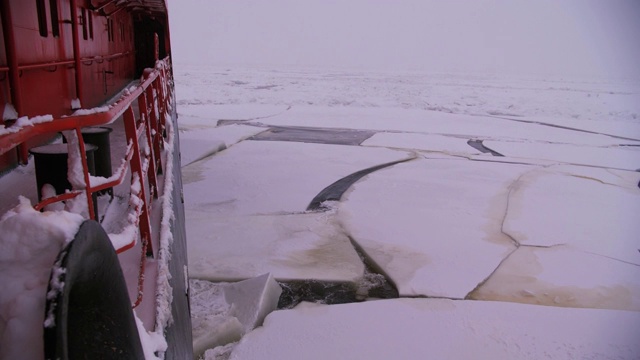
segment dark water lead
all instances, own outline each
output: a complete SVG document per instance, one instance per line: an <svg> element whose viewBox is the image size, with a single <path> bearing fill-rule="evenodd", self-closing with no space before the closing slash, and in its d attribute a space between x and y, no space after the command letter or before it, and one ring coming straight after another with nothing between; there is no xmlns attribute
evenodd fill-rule
<svg viewBox="0 0 640 360"><path fill-rule="evenodd" d="M378 170L415 159L415 158L413 158L396 161L375 166L365 169L356 172L338 180L325 188L317 195L311 201L306 210L309 211L321 211L328 210L322 205L326 201L339 201L346 190L363 177Z"/></svg>
<svg viewBox="0 0 640 360"><path fill-rule="evenodd" d="M301 302L311 302L325 304L329 305L350 303L363 301L369 299L383 299L398 298L398 292L393 285L388 282L383 275L374 273L367 272L364 277L355 283L339 282L327 282L315 280L311 280L284 282L278 282L283 290L278 303L278 309L289 309L294 307Z"/></svg>
<svg viewBox="0 0 640 360"><path fill-rule="evenodd" d="M502 157L505 156L485 146L484 147L483 140L475 140L469 139L471 140L468 140L467 144L475 149L480 151L484 153L491 153L491 155L496 156Z"/></svg>
<svg viewBox="0 0 640 360"><path fill-rule="evenodd" d="M248 139L250 140L269 141L284 141L310 143L342 145L348 145L357 146L376 133L374 131L364 130L342 129L319 128L305 127L271 127L267 130Z"/></svg>
<svg viewBox="0 0 640 360"><path fill-rule="evenodd" d="M330 282L314 280L309 280L285 282L279 282L283 290L278 303L278 309L285 309L292 308L304 301L309 302L320 303L329 305L359 302L369 299L389 299L398 298L399 294L397 289L391 281L385 276L380 268L369 258L364 253L361 247L349 236L351 242L354 246L354 249L363 262L365 269L363 277L354 282Z"/></svg>

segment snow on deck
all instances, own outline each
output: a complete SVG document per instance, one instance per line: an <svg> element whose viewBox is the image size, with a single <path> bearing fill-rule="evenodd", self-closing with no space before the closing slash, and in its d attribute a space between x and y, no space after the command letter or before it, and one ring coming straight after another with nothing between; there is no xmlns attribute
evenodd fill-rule
<svg viewBox="0 0 640 360"><path fill-rule="evenodd" d="M383 277L396 289L400 299L375 300L372 293L364 303L329 305L303 303L294 308L277 310L266 318L264 326L245 335L239 343L207 351L206 359L297 358L432 358L640 358L640 347L634 335L640 333L640 197L640 122L640 87L633 83L557 81L551 89L545 79L406 74L374 74L305 70L271 72L254 69L219 69L176 66L182 149L195 162L183 162L190 278L216 282L248 279L270 271L278 281L313 280L321 283L342 282L357 288L373 272ZM305 211L311 200L335 182L345 182L347 189L338 201L328 202L318 211ZM371 135L367 140L349 145L332 145L330 134L341 129ZM325 137L311 144L294 134L305 130ZM356 177L357 172L399 160L403 161ZM212 155L214 143L226 144ZM247 130L242 137L231 126ZM208 300L196 294L197 303ZM208 146L205 134L213 134Z"/></svg>

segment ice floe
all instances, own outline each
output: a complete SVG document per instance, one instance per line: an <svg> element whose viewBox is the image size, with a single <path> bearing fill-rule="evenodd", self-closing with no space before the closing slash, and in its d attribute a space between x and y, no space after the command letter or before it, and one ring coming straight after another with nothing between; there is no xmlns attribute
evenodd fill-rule
<svg viewBox="0 0 640 360"><path fill-rule="evenodd" d="M355 185L339 208L338 214L345 227L364 252L395 284L401 296L422 296L463 298L490 274L506 256L516 248L514 241L500 230L506 213L509 185L532 167L520 165L452 160L433 160L425 159L399 164L375 173Z"/></svg>
<svg viewBox="0 0 640 360"><path fill-rule="evenodd" d="M456 301L441 299L394 299L342 305L314 305L302 304L292 310L277 311L268 316L263 327L255 330L242 339L231 354L230 359L419 359L427 357L437 359L509 359L620 358L629 359L636 358L640 351L637 335L640 331L640 313L625 311L557 308L508 303L476 301Z"/></svg>
<svg viewBox="0 0 640 360"><path fill-rule="evenodd" d="M538 142L516 142L494 141L484 141L485 146L506 156L535 159L544 159L561 163L602 167L634 171L640 168L640 152L629 147L602 147L584 146L569 144L553 144Z"/></svg>
<svg viewBox="0 0 640 360"><path fill-rule="evenodd" d="M312 279L326 281L353 282L364 275L364 266L350 243L348 238L328 213L316 213L284 215L230 216L213 216L209 213L198 211L187 211L187 228L190 239L188 251L190 277L215 281L233 281L250 278L270 271L278 280L299 280Z"/></svg>

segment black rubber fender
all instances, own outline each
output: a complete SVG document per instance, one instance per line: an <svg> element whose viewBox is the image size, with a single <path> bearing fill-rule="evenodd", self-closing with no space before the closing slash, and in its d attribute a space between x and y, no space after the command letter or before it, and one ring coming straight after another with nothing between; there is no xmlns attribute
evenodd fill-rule
<svg viewBox="0 0 640 360"><path fill-rule="evenodd" d="M44 338L45 358L53 360L82 359L145 359L141 344L126 285L117 255L106 233L98 223L88 219L81 226L74 239L60 252L52 273L52 277L57 276L64 284L62 290L56 293L51 291L52 280L49 284L45 315ZM57 267L65 269L64 273L56 271Z"/></svg>

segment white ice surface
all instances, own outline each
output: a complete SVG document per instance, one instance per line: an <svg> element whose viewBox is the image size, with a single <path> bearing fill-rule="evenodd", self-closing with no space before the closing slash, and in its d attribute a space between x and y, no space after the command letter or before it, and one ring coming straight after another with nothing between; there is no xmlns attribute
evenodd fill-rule
<svg viewBox="0 0 640 360"><path fill-rule="evenodd" d="M209 94L205 92L209 96L189 97L189 93L193 90L193 85L186 87L182 87L178 85L177 94L182 100L178 100L178 111L180 115L180 124L181 130L184 126L188 127L196 125L210 126L215 125L220 121L228 120L237 121L259 121L262 119L272 117L288 111L289 106L285 105L251 104L232 104L221 102L212 102ZM204 103L197 103L200 101Z"/></svg>
<svg viewBox="0 0 640 360"><path fill-rule="evenodd" d="M511 236L522 245L543 246L566 245L576 250L592 253L640 266L640 205L640 174L636 172L613 172L603 169L568 166L556 166L541 170L534 170L521 177L509 196L509 209L504 224L504 231Z"/></svg>
<svg viewBox="0 0 640 360"><path fill-rule="evenodd" d="M233 281L250 278L270 272L279 280L295 280L314 279L328 281L354 281L363 275L364 266L346 236L337 226L332 214L318 213L283 215L232 216L223 216L202 211L188 211L186 215L187 221L189 268L191 278L206 279L214 281Z"/></svg>
<svg viewBox="0 0 640 360"><path fill-rule="evenodd" d="M489 140L482 142L485 146L503 155L514 157L538 159L545 159L562 163L610 168L628 170L634 171L640 168L640 152L632 147L609 147L605 148L601 147L585 146L566 144L553 144L538 142L516 142L494 141Z"/></svg>
<svg viewBox="0 0 640 360"><path fill-rule="evenodd" d="M624 311L556 308L508 303L473 301L456 301L441 299L398 299L341 305L301 305L292 310L277 311L268 316L262 328L257 329L244 337L230 355L232 360L265 359L420 359L571 359L637 359L640 354L640 343L636 340L640 329L640 313Z"/></svg>
<svg viewBox="0 0 640 360"><path fill-rule="evenodd" d="M630 136L626 124L637 124L640 118L639 83L630 79L600 79L592 77L574 78L541 75L535 76L499 74L476 74L453 73L395 71L379 72L327 67L315 68L295 66L289 63L285 66L228 66L176 64L175 69L179 113L186 111L187 106L195 111L205 110L209 105L208 114L215 113L215 104L238 113L238 118L231 113L227 118L234 119L271 115L289 106L312 105L323 108L392 108L418 109L446 113L499 116L528 120L564 123L575 125L586 119L589 124L587 129L610 133L609 129L616 128ZM256 107L275 107L276 111L248 114L244 113Z"/></svg>
<svg viewBox="0 0 640 360"><path fill-rule="evenodd" d="M462 137L452 137L436 135L409 133L392 133L382 132L374 135L370 138L364 141L361 145L366 146L384 147L404 149L419 150L438 152L455 155L478 155L483 154L466 143L469 139Z"/></svg>
<svg viewBox="0 0 640 360"><path fill-rule="evenodd" d="M481 282L492 273L505 256L515 249L514 242L500 231L506 210L509 185L523 173L532 168L528 166L460 160L415 160L373 173L363 181L357 182L339 208L339 217L345 228L368 256L386 273L396 286L401 296L426 296L463 298Z"/></svg>
<svg viewBox="0 0 640 360"><path fill-rule="evenodd" d="M192 164L183 168L184 192L187 210L201 211L208 214L231 215L267 214L304 211L315 196L326 187L345 176L368 167L412 157L407 152L363 147L268 141L245 141L212 157ZM196 223L190 223L188 231Z"/></svg>
<svg viewBox="0 0 640 360"><path fill-rule="evenodd" d="M257 277L234 283L227 284L224 288L224 293L225 299L231 307L230 314L236 317L242 324L245 332L249 332L258 326L262 325L265 317L277 308L282 289L271 274L264 274Z"/></svg>
<svg viewBox="0 0 640 360"><path fill-rule="evenodd" d="M504 301L567 307L578 307L640 311L640 266L614 260L607 257L581 251L567 245L545 248L522 246L511 255L484 284L471 295L472 299Z"/></svg>
<svg viewBox="0 0 640 360"><path fill-rule="evenodd" d="M600 120L590 119L566 118L550 116L528 116L521 118L515 118L513 119L539 122L541 123L573 128L615 136L624 138L640 140L640 124L636 121L632 121L638 118L638 114L635 115L635 119L633 114L628 118L621 121L613 121L611 119L621 115L611 111L607 116L603 116ZM621 94L608 94L609 98L615 102L619 100ZM627 97L629 102L634 101L633 94L623 94Z"/></svg>
<svg viewBox="0 0 640 360"><path fill-rule="evenodd" d="M475 155L476 150L466 145L466 139L507 142L514 146L546 143L590 149L638 150L630 140L513 120L537 121L630 138L637 134L640 90L637 83L505 76L408 73L367 73L352 70L268 69L259 68L176 66L180 118L193 123L193 130L214 125L219 120L244 120L255 125L299 126L379 130L365 145L421 151L441 150L447 153L421 152L429 166L412 170L411 175L379 180L419 160L374 173L360 180L338 206L339 212L322 221L299 214L318 191L289 178L310 182L334 170L322 165L324 155L336 161L334 146L316 145L313 152L304 144L283 145L282 151L272 151L272 143L261 142L249 151L242 150L247 140L206 160L185 167L186 182L197 183L198 191L186 196L187 218L197 219L199 224L189 230L190 256L201 254L199 271L225 275L224 279L248 278L271 270L287 275L304 269L304 276L313 276L310 266L316 267L319 253L331 260L335 252L325 252L324 238L336 239L345 249L351 247L345 237L359 232L399 243L429 243L429 255L438 261L427 264L438 271L430 274L462 297L493 271L516 247L507 235L498 235L493 243L480 237L500 233L499 221L506 214L506 192L528 192L513 185L517 176L503 176L502 171L477 172L477 168L525 168L546 171L555 178L595 178L592 194L584 195L582 186L575 190L585 198L573 204L585 218L578 218L563 232L574 233L582 223L591 229L599 226L618 235L617 220L627 229L631 218L617 218L612 200L624 198L620 189L637 189L637 174L629 171L600 170L582 166L549 166L560 161L534 157ZM628 242L593 243L584 236L561 248L535 250L538 262L549 268L546 274L534 262L514 263L512 270L504 266L530 250L525 246L510 256L487 283L507 291L487 299L520 302L518 292L534 299L530 302L556 306L593 306L594 299L607 298L595 307L634 308L637 266L604 257L630 256ZM352 357L416 358L434 349L457 359L476 356L457 356L466 343L456 347L457 336L436 338L451 329L449 316L471 318L465 310L433 310L439 314L417 321L400 322L404 312L392 307L375 308L380 325L358 327L362 318L374 317L356 310L365 303L347 306L357 319L342 314L323 323L301 316L286 326L313 344L309 346L279 330L259 358L336 358L344 358L352 348L359 352ZM506 340L493 358L537 358L547 353L558 358L580 357L591 350L595 357L614 357L621 354L616 346L599 351L597 342L611 333L604 324L595 345L583 335L599 325L574 315L578 309L525 307L502 302L472 302L470 306L481 304L484 317L468 338L471 345ZM390 339L412 337L416 334L435 334L436 340L425 350L385 352L374 347L388 347ZM421 261L421 252L409 247L410 261L396 255L399 245L377 255L381 260L397 259L386 267L407 272ZM481 238L475 245L438 242L418 235L438 230ZM540 186L538 199L545 216L566 219L564 207L554 205L555 192ZM357 230L344 212L358 198ZM494 320L523 330L498 333L490 326ZM213 359L224 358L231 345L206 352ZM349 343L339 353L322 341L329 338L329 343ZM624 208L634 208L635 195L620 201ZM605 199L605 206L598 212L588 201ZM520 356L510 356L513 346L527 344ZM434 158L451 167L432 171ZM297 354L270 353L290 348L301 349ZM291 170L303 167L314 170L312 176ZM455 160L447 154L466 156L477 161ZM341 329L346 331L337 342L330 337ZM640 352L636 348L620 357L632 358ZM320 190L333 181L328 179L317 182ZM510 283L509 273L526 275ZM322 317L337 308L321 307ZM425 186L431 184L428 199L423 196ZM285 313L278 311L267 318L266 328L270 319ZM615 331L622 322L606 324ZM416 323L413 333L403 325ZM544 224L537 224L536 231L544 232ZM316 327L310 331L299 331L304 326ZM419 216L426 211L436 215L429 217ZM240 149L237 156L222 158ZM302 241L287 238L295 233ZM377 331L386 332L376 341ZM457 285L455 275L465 282ZM616 312L596 312L588 314L611 314ZM624 334L639 333L633 328ZM573 297L585 298L571 303ZM600 191L602 187L619 189Z"/></svg>
<svg viewBox="0 0 640 360"><path fill-rule="evenodd" d="M384 107L366 108L336 107L331 108L301 105L279 115L264 119L259 122L271 125L286 126L309 126L339 128L364 129L386 131L416 132L459 136L471 138L494 139L506 139L514 141L534 141L577 144L596 146L607 146L630 142L603 135L578 132L570 130L513 121L500 118L414 109L382 108Z"/></svg>
<svg viewBox="0 0 640 360"><path fill-rule="evenodd" d="M180 157L182 167L193 162L204 158L229 147L238 142L264 131L266 129L252 126L231 125L215 127L211 126L196 125L187 119L185 128L181 127L180 140L181 144ZM185 120L185 117L180 118Z"/></svg>
<svg viewBox="0 0 640 360"><path fill-rule="evenodd" d="M230 281L249 278L270 272L278 279L314 279L330 281L353 281L363 275L363 265L345 234L338 228L330 213L303 213L313 198L327 186L347 175L375 165L410 158L410 154L402 151L346 146L260 141L246 141L210 158L194 163L183 168L187 234L190 240L188 249L190 275L195 278Z"/></svg>

